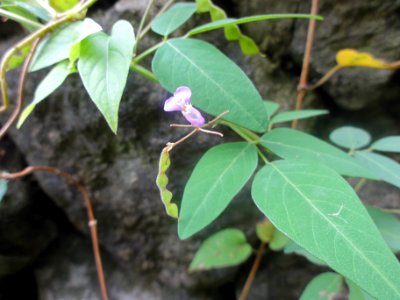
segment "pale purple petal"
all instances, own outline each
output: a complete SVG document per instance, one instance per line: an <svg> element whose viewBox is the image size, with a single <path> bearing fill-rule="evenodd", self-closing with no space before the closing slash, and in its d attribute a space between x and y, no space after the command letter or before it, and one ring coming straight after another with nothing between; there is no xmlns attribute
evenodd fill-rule
<svg viewBox="0 0 400 300"><path fill-rule="evenodd" d="M190 88L185 86L182 86L177 88L173 96L181 99L185 102L183 103L189 104L191 99L192 92Z"/></svg>
<svg viewBox="0 0 400 300"><path fill-rule="evenodd" d="M164 106L164 110L168 112L176 111L180 111L184 109L185 103L183 99L178 97L172 96L166 100Z"/></svg>
<svg viewBox="0 0 400 300"><path fill-rule="evenodd" d="M191 105L186 105L184 110L182 110L182 113L183 115L189 123L193 124L192 125L200 127L200 126L204 125L205 121L204 117L201 115L200 111L195 108Z"/></svg>

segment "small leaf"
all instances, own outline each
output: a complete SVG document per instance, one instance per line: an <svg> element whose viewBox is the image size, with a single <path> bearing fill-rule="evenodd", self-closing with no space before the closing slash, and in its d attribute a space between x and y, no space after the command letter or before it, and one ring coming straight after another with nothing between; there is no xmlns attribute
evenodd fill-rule
<svg viewBox="0 0 400 300"><path fill-rule="evenodd" d="M7 191L8 187L8 181L4 180L0 180L0 202L2 201Z"/></svg>
<svg viewBox="0 0 400 300"><path fill-rule="evenodd" d="M267 220L263 220L265 221L259 222L256 225L256 232L257 236L262 242L266 243L270 241L275 230L275 228L272 223Z"/></svg>
<svg viewBox="0 0 400 300"><path fill-rule="evenodd" d="M365 151L357 151L354 156L360 163L372 173L376 175L380 179L397 187L400 188L400 164L393 160L387 157L378 154Z"/></svg>
<svg viewBox="0 0 400 300"><path fill-rule="evenodd" d="M13 55L7 63L6 70L6 72L13 69L17 68L24 62L30 51L32 45L29 42L29 44L23 47L15 54Z"/></svg>
<svg viewBox="0 0 400 300"><path fill-rule="evenodd" d="M270 249L274 251L279 251L283 249L290 241L290 240L287 236L277 229L275 228L274 232L272 233L272 237L270 242L269 245Z"/></svg>
<svg viewBox="0 0 400 300"><path fill-rule="evenodd" d="M71 71L68 67L69 64L67 60L66 60L57 64L38 85L35 91L33 100L22 112L20 116L17 124L17 128L20 128L36 106L38 104L57 89L65 80L70 73L71 75Z"/></svg>
<svg viewBox="0 0 400 300"><path fill-rule="evenodd" d="M358 197L350 185L337 173L324 165L308 161L286 160L272 162L259 170L254 179L252 189L252 197L257 206L275 226L292 240L316 257L327 263L331 268L354 281L373 296L378 296L382 299L400 299L400 264L387 245Z"/></svg>
<svg viewBox="0 0 400 300"><path fill-rule="evenodd" d="M370 148L374 150L388 152L396 152L400 153L400 136L391 136L380 139L372 144Z"/></svg>
<svg viewBox="0 0 400 300"><path fill-rule="evenodd" d="M295 120L304 119L317 116L324 115L329 113L329 111L325 110L303 110L299 111L290 111L282 112L273 117L270 124L272 125L273 124Z"/></svg>
<svg viewBox="0 0 400 300"><path fill-rule="evenodd" d="M181 207L180 216L178 224L178 234L181 239L185 239L199 231L209 224L218 217L244 185L253 173L257 164L257 151L255 145L244 142L222 144L214 147L207 151L197 164L185 187Z"/></svg>
<svg viewBox="0 0 400 300"><path fill-rule="evenodd" d="M166 172L171 164L169 154L167 147L161 152L159 163L159 169L156 181L157 186L159 190L161 199L165 207L166 213L170 216L174 218L178 219L178 209L177 205L171 202L172 198L172 193L166 188L168 183L168 178Z"/></svg>
<svg viewBox="0 0 400 300"><path fill-rule="evenodd" d="M278 110L280 106L279 103L273 102L274 101L264 100L264 102L265 108L270 119Z"/></svg>
<svg viewBox="0 0 400 300"><path fill-rule="evenodd" d="M180 2L182 3L177 3L172 6L164 13L158 17L152 22L151 29L155 32L161 35L166 36L173 32L187 21L196 11L196 3L184 3Z"/></svg>
<svg viewBox="0 0 400 300"><path fill-rule="evenodd" d="M86 19L82 21L77 21L66 25L50 34L49 37L39 44L38 48L32 60L30 67L31 72L50 66L69 57L71 47L88 36L101 30L101 27L91 19Z"/></svg>
<svg viewBox="0 0 400 300"><path fill-rule="evenodd" d="M49 0L49 2L52 7L59 12L64 12L72 8L79 3L79 0Z"/></svg>
<svg viewBox="0 0 400 300"><path fill-rule="evenodd" d="M326 263L321 260L317 258L306 250L298 245L294 241L290 240L286 245L284 249L284 253L287 254L296 253L294 254L300 255L306 258L311 262L317 265L324 266L326 266Z"/></svg>
<svg viewBox="0 0 400 300"><path fill-rule="evenodd" d="M359 52L354 49L344 49L337 52L336 58L337 64L341 67L363 67L383 69L388 69L399 68L400 66L397 62L392 63L388 63L382 60L377 59L370 54L366 52Z"/></svg>
<svg viewBox="0 0 400 300"><path fill-rule="evenodd" d="M400 220L393 215L376 208L368 207L368 212L375 223L382 236L389 246L394 253L400 253Z"/></svg>
<svg viewBox="0 0 400 300"><path fill-rule="evenodd" d="M112 30L111 37L104 33L97 33L90 36L81 42L80 57L78 64L78 70L83 83L91 98L105 118L112 131L116 134L118 125L118 113L120 101L127 81L128 72L132 57L132 53L135 40L133 29L129 22L121 20L114 24Z"/></svg>
<svg viewBox="0 0 400 300"><path fill-rule="evenodd" d="M51 17L48 12L34 1L10 1L12 2L16 3L14 4L22 8L31 14L46 22L50 21Z"/></svg>
<svg viewBox="0 0 400 300"><path fill-rule="evenodd" d="M346 284L348 285L349 291L349 295L348 300L373 300L375 299L366 292L363 290L353 282L350 280L346 278Z"/></svg>
<svg viewBox="0 0 400 300"><path fill-rule="evenodd" d="M371 140L370 134L366 131L362 129L354 127L349 126L346 126L335 129L333 132L332 131L329 137L331 141L340 146L349 149L353 150L355 149L359 149L369 144Z"/></svg>
<svg viewBox="0 0 400 300"><path fill-rule="evenodd" d="M255 131L262 132L266 130L267 120L267 115L260 95L253 84L238 66L212 45L202 41L193 39L172 39L167 42L161 47L157 51L152 64L153 71L159 80L162 86L171 92L175 91L178 86L188 86L192 91L192 103L196 106L208 113L216 116L225 111L230 110L224 119Z"/></svg>
<svg viewBox="0 0 400 300"><path fill-rule="evenodd" d="M299 159L320 162L326 165L341 174L353 177L363 177L373 179L377 178L367 169L363 168L356 160L337 148L317 138L302 132L296 130L285 128L277 128L262 136L260 141L262 145L266 147L279 156L286 159Z"/></svg>
<svg viewBox="0 0 400 300"><path fill-rule="evenodd" d="M196 254L189 268L189 271L195 271L208 270L214 268L220 268L224 267L235 266L247 260L247 258L252 254L252 247L247 243L246 238L243 232L237 229L229 228L220 231L213 235L203 242Z"/></svg>
<svg viewBox="0 0 400 300"><path fill-rule="evenodd" d="M332 299L339 294L342 284L343 278L338 274L330 272L326 272L321 274L317 276L308 284L300 297L300 300L328 300Z"/></svg>

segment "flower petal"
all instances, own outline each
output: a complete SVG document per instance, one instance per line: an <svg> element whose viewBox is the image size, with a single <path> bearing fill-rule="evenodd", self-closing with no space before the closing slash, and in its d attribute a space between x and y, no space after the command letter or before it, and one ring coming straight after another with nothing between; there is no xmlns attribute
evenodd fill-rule
<svg viewBox="0 0 400 300"><path fill-rule="evenodd" d="M186 120L190 122L192 125L200 127L200 126L204 125L205 121L204 117L202 115L199 110L198 110L191 105L189 104L190 105L186 105L184 110L182 110L182 113Z"/></svg>
<svg viewBox="0 0 400 300"><path fill-rule="evenodd" d="M182 86L177 88L174 94L174 97L178 97L183 100L186 104L189 104L191 99L192 92L190 88L185 86Z"/></svg>
<svg viewBox="0 0 400 300"><path fill-rule="evenodd" d="M185 104L184 100L178 97L172 96L166 100L164 106L164 110L168 112L176 111L180 111L184 109Z"/></svg>

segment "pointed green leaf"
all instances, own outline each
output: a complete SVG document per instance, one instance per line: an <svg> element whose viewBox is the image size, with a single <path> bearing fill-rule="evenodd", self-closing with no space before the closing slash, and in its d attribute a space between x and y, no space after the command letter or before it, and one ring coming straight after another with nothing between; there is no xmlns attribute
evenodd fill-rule
<svg viewBox="0 0 400 300"><path fill-rule="evenodd" d="M286 159L302 159L320 162L325 164L343 175L355 177L363 177L372 179L376 179L376 176L358 163L355 159L333 146L317 138L302 132L296 130L285 128L277 128L265 134L261 139L261 144L266 147L279 156Z"/></svg>
<svg viewBox="0 0 400 300"><path fill-rule="evenodd" d="M301 295L300 300L327 300L334 299L335 296L339 294L341 287L343 281L341 276L335 273L330 272L326 272L319 275L314 278L307 286Z"/></svg>
<svg viewBox="0 0 400 300"><path fill-rule="evenodd" d="M341 127L336 129L331 133L329 137L331 141L340 146L348 149L352 149L352 150L361 148L369 144L371 140L370 134L366 131L362 129L354 127L348 126L344 126L346 127Z"/></svg>
<svg viewBox="0 0 400 300"><path fill-rule="evenodd" d="M295 120L303 119L317 116L324 115L329 113L329 111L325 110L302 110L300 111L290 111L282 112L273 117L270 123L273 124Z"/></svg>
<svg viewBox="0 0 400 300"><path fill-rule="evenodd" d="M129 68L131 61L133 48L135 40L133 29L129 22L121 20L113 25L111 36L101 32L90 36L81 42L80 57L78 64L78 70L84 85L91 98L105 118L112 131L116 134L118 125L118 114L119 106L123 91L126 84Z"/></svg>
<svg viewBox="0 0 400 300"><path fill-rule="evenodd" d="M158 17L152 22L151 29L155 32L161 35L166 36L173 32L187 21L196 11L196 3L184 3L180 2L173 5L164 13Z"/></svg>
<svg viewBox="0 0 400 300"><path fill-rule="evenodd" d="M326 263L319 259L293 241L291 239L286 245L284 249L284 253L287 254L289 254L294 253L302 256L306 258L311 262L317 265L326 266Z"/></svg>
<svg viewBox="0 0 400 300"><path fill-rule="evenodd" d="M264 100L264 105L266 110L269 117L269 119L271 119L273 115L277 112L280 106L279 103L273 102L274 101Z"/></svg>
<svg viewBox="0 0 400 300"><path fill-rule="evenodd" d="M178 234L181 239L185 239L189 237L202 229L218 217L227 206L233 198L242 188L253 173L257 164L257 151L255 145L244 142L238 142L234 143L227 143L216 146L207 151L197 164L186 185L183 196L180 212L180 216L178 224Z"/></svg>
<svg viewBox="0 0 400 300"><path fill-rule="evenodd" d="M65 61L58 63L46 76L39 84L36 89L34 94L34 98L32 102L23 110L20 116L17 124L17 128L20 128L36 106L39 103L52 93L64 82L68 75L72 73L68 67L69 63L66 59Z"/></svg>
<svg viewBox="0 0 400 300"><path fill-rule="evenodd" d="M378 154L365 151L357 151L354 156L360 163L372 173L376 175L380 179L397 187L400 188L400 164L393 160L387 157Z"/></svg>
<svg viewBox="0 0 400 300"><path fill-rule="evenodd" d="M378 296L382 299L395 299L400 298L400 264L388 247L352 187L340 176L336 172L322 164L305 161L291 160L293 161L276 161L262 168L255 177L252 188L252 197L258 207L278 229L310 253L325 262L333 269L353 281L372 295Z"/></svg>
<svg viewBox="0 0 400 300"><path fill-rule="evenodd" d="M368 207L368 212L375 223L382 236L389 246L393 252L398 253L400 252L400 220L393 215L376 208Z"/></svg>
<svg viewBox="0 0 400 300"><path fill-rule="evenodd" d="M400 136L390 136L378 140L371 145L371 149L379 151L394 152L400 152Z"/></svg>
<svg viewBox="0 0 400 300"><path fill-rule="evenodd" d="M196 253L194 258L189 268L189 271L195 271L208 270L214 268L219 268L233 266L240 264L246 260L252 254L252 247L247 243L246 238L243 232L237 229L230 228L219 231L205 240Z"/></svg>
<svg viewBox="0 0 400 300"><path fill-rule="evenodd" d="M69 58L70 50L73 45L94 33L101 31L101 27L91 19L86 19L82 21L77 21L66 25L50 34L49 37L39 44L38 48L32 60L30 67L31 72L50 66L65 59Z"/></svg>
<svg viewBox="0 0 400 300"><path fill-rule="evenodd" d="M346 278L346 284L347 284L349 289L349 293L348 300L373 300L375 299L350 280Z"/></svg>
<svg viewBox="0 0 400 300"><path fill-rule="evenodd" d="M159 80L162 86L171 92L175 91L178 86L187 86L191 88L192 92L192 100L193 104L206 112L215 116L229 109L229 113L223 118L227 120L252 130L259 132L265 131L267 123L267 115L261 97L253 84L239 67L212 45L202 41L193 39L173 39L165 43L162 47L158 49L153 61L152 66L153 71Z"/></svg>

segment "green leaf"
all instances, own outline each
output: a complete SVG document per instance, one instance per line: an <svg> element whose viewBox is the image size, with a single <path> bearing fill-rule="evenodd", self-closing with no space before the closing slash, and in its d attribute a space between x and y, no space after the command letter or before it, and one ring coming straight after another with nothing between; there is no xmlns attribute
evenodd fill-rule
<svg viewBox="0 0 400 300"><path fill-rule="evenodd" d="M67 60L64 60L56 65L39 84L36 89L34 95L33 101L23 110L20 116L17 124L17 128L20 128L36 106L39 103L56 90L65 80L70 73L71 75L71 71L68 67L69 64Z"/></svg>
<svg viewBox="0 0 400 300"><path fill-rule="evenodd" d="M349 295L348 300L373 300L375 299L350 280L346 278L346 284L348 285L349 291Z"/></svg>
<svg viewBox="0 0 400 300"><path fill-rule="evenodd" d="M34 16L35 16L42 20L47 22L50 21L51 17L48 12L35 1L10 1L13 2L18 6L25 10Z"/></svg>
<svg viewBox="0 0 400 300"><path fill-rule="evenodd" d="M30 42L29 44L23 47L12 56L8 62L6 68L6 72L13 69L17 68L24 62L30 51L32 45Z"/></svg>
<svg viewBox="0 0 400 300"><path fill-rule="evenodd" d="M8 181L4 180L0 180L0 202L2 201L7 191L8 187Z"/></svg>
<svg viewBox="0 0 400 300"><path fill-rule="evenodd" d="M259 15L247 17L239 18L240 19L232 18L228 18L208 23L197 27L191 30L186 35L191 36L198 34L226 27L228 25L235 25L244 24L248 23L261 21L281 19L294 18L300 18L322 20L321 16L315 16L304 14L268 14L264 15Z"/></svg>
<svg viewBox="0 0 400 300"><path fill-rule="evenodd" d="M317 265L325 266L327 264L321 260L317 258L309 252L303 248L301 247L293 241L290 240L287 244L284 249L284 253L287 254L289 254L294 253L302 256L306 258L311 262Z"/></svg>
<svg viewBox="0 0 400 300"><path fill-rule="evenodd" d="M357 151L354 156L360 163L372 173L376 175L380 179L397 187L400 188L400 164L393 160L387 157L378 154L365 151Z"/></svg>
<svg viewBox="0 0 400 300"><path fill-rule="evenodd" d="M274 232L272 233L272 237L270 242L269 245L270 249L274 251L281 251L290 241L290 239L283 233L277 229L275 228Z"/></svg>
<svg viewBox="0 0 400 300"><path fill-rule="evenodd" d="M371 140L370 134L366 131L362 129L354 127L348 126L344 126L346 127L341 127L336 129L331 133L329 137L331 141L340 146L352 150L361 148L369 144Z"/></svg>
<svg viewBox="0 0 400 300"><path fill-rule="evenodd" d="M155 32L161 35L166 36L173 32L187 21L196 11L196 3L184 3L180 2L182 3L177 3L172 6L164 13L158 17L152 22L151 29Z"/></svg>
<svg viewBox="0 0 400 300"><path fill-rule="evenodd" d="M338 295L340 291L343 279L339 274L334 273L330 272L326 272L321 274L317 276L308 284L300 297L300 300L329 300L334 298L334 296Z"/></svg>
<svg viewBox="0 0 400 300"><path fill-rule="evenodd" d="M189 271L195 271L208 270L214 268L219 268L233 266L240 264L245 261L252 254L252 247L247 243L246 238L243 232L237 229L230 228L219 231L205 240L196 253L194 258L189 268Z"/></svg>
<svg viewBox="0 0 400 300"><path fill-rule="evenodd" d="M72 8L79 3L79 0L49 0L50 5L59 12L63 12L68 10Z"/></svg>
<svg viewBox="0 0 400 300"><path fill-rule="evenodd" d="M266 147L279 156L286 159L300 159L320 162L325 164L341 174L353 177L363 177L372 179L376 179L376 177L366 169L361 166L355 159L333 146L317 138L302 132L296 130L285 128L277 128L263 135L260 141L262 145Z"/></svg>
<svg viewBox="0 0 400 300"><path fill-rule="evenodd" d="M183 196L178 225L178 234L181 239L185 239L199 231L209 224L221 214L234 197L242 188L253 173L257 164L257 150L255 145L244 142L237 142L235 143L227 143L216 146L207 151L197 164L186 185Z"/></svg>
<svg viewBox="0 0 400 300"><path fill-rule="evenodd" d="M277 228L310 253L328 264L331 268L352 280L361 287L374 296L378 296L382 299L398 299L400 295L400 264L388 247L363 205L350 185L333 170L321 164L304 161L293 160L291 161L276 161L262 168L255 177L252 188L252 197L258 207Z"/></svg>
<svg viewBox="0 0 400 300"><path fill-rule="evenodd" d="M101 32L90 36L81 42L80 57L78 64L78 70L84 85L91 98L105 118L112 131L116 134L118 125L118 112L120 102L127 79L129 68L131 61L133 48L135 41L133 29L129 22L121 20L113 25L111 36Z"/></svg>
<svg viewBox="0 0 400 300"><path fill-rule="evenodd" d="M223 118L247 128L258 132L262 132L266 130L267 120L267 115L261 97L253 84L238 66L212 45L202 41L193 39L173 39L165 43L162 47L158 49L152 63L152 69L163 87L173 93L178 86L188 86L192 91L192 103L206 112L215 116L229 109L229 113Z"/></svg>
<svg viewBox="0 0 400 300"><path fill-rule="evenodd" d="M329 113L329 111L325 110L303 110L299 111L290 111L282 112L273 117L270 123L271 125L273 124L295 120L303 119L317 116L324 115Z"/></svg>
<svg viewBox="0 0 400 300"><path fill-rule="evenodd" d="M393 252L398 253L400 252L400 220L393 215L376 208L368 207L368 212L375 223L382 236L389 246Z"/></svg>
<svg viewBox="0 0 400 300"><path fill-rule="evenodd" d="M391 136L380 139L372 144L370 148L374 150L380 151L393 152L400 152L400 136Z"/></svg>
<svg viewBox="0 0 400 300"><path fill-rule="evenodd" d="M97 32L101 31L101 27L91 19L86 19L82 21L77 21L66 25L52 33L50 35L47 39L40 43L31 63L30 68L31 72L50 66L69 57L71 47L85 38Z"/></svg>
<svg viewBox="0 0 400 300"><path fill-rule="evenodd" d="M271 223L267 220L263 220L265 221L259 222L256 225L256 232L257 236L262 242L266 243L270 241L275 230L275 228L272 223Z"/></svg>
<svg viewBox="0 0 400 300"><path fill-rule="evenodd" d="M274 101L264 100L264 105L266 110L269 117L270 118L277 112L280 106L279 103L273 102Z"/></svg>

